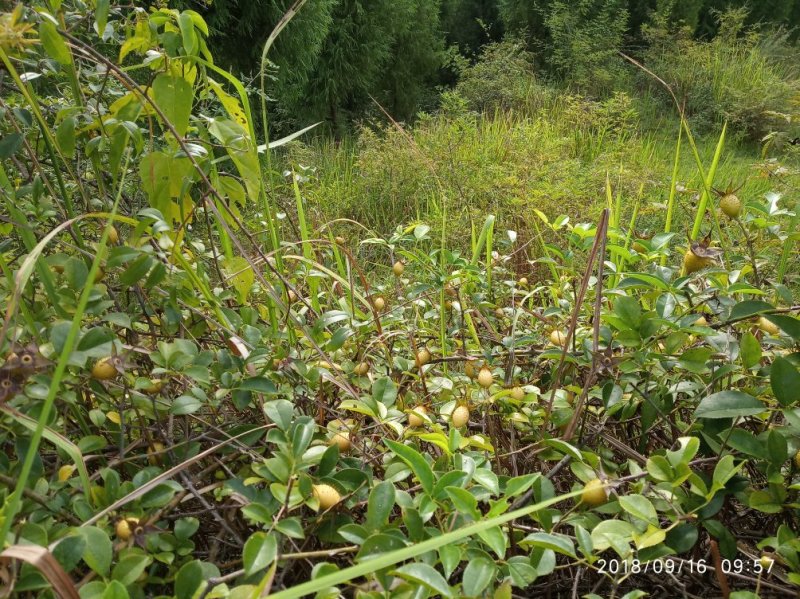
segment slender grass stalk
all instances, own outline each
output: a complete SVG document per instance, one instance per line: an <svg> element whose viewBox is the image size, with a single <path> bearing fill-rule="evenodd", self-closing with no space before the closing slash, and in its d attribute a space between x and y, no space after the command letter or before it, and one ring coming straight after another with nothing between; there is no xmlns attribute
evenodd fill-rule
<svg viewBox="0 0 800 599"><path fill-rule="evenodd" d="M364 576L416 557L427 552L435 551L444 546L449 545L541 510L581 494L582 489L562 495L488 519L484 519L469 525L407 547L386 553L358 564L270 595L274 599L296 599Z"/></svg>
<svg viewBox="0 0 800 599"><path fill-rule="evenodd" d="M303 255L310 261L314 261L315 259L313 248L310 242L308 224L306 219L304 206L298 183L296 174L292 170L292 179L298 217L298 222L302 244ZM307 277L309 288L309 293L314 311L320 313L320 307L318 295L318 282L316 278L309 273Z"/></svg>
<svg viewBox="0 0 800 599"><path fill-rule="evenodd" d="M684 118L683 125L689 142L704 186L698 204L690 239L694 241L698 238L707 206L708 202L712 195L712 187L716 172L724 145L727 127L727 121L723 126L715 151L710 168L707 175L705 174L696 144L689 128L688 123ZM720 227L716 221L716 216L712 211L718 232Z"/></svg>
<svg viewBox="0 0 800 599"><path fill-rule="evenodd" d="M677 187L677 181L679 170L681 148L683 133L683 125L679 126L679 133L676 144L675 151L675 155L670 185L670 189L667 206L664 229L664 233L670 233L671 231ZM663 254L660 259L660 264L662 267L666 264L667 256Z"/></svg>

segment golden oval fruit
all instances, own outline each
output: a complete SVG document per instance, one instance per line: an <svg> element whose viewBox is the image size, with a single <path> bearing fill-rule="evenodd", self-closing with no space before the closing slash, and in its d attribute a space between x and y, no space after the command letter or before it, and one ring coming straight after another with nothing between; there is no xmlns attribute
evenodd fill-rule
<svg viewBox="0 0 800 599"><path fill-rule="evenodd" d="M485 366L479 371L477 379L480 386L484 388L489 388L493 384L494 380L491 370Z"/></svg>
<svg viewBox="0 0 800 599"><path fill-rule="evenodd" d="M794 462L798 469L799 468L800 470L800 451L799 451L795 454L794 458Z"/></svg>
<svg viewBox="0 0 800 599"><path fill-rule="evenodd" d="M498 307L495 311L495 315L497 318L502 319L505 315L505 313L503 309Z"/></svg>
<svg viewBox="0 0 800 599"><path fill-rule="evenodd" d="M550 342L556 346L563 347L566 343L567 338L566 334L559 330L554 330L550 333L549 338Z"/></svg>
<svg viewBox="0 0 800 599"><path fill-rule="evenodd" d="M736 219L740 216L742 209L742 202L735 194L731 193L724 195L720 200L719 205L722 212L731 219Z"/></svg>
<svg viewBox="0 0 800 599"><path fill-rule="evenodd" d="M525 396L525 392L520 386L516 386L511 389L510 395L514 400L518 401L522 401Z"/></svg>
<svg viewBox="0 0 800 599"><path fill-rule="evenodd" d="M380 312L381 311L385 308L385 301L382 297L378 296L373 299L373 305L376 310Z"/></svg>
<svg viewBox="0 0 800 599"><path fill-rule="evenodd" d="M341 501L341 497L338 491L332 486L325 484L312 485L314 498L315 496L319 502L320 508L324 510L330 509Z"/></svg>
<svg viewBox="0 0 800 599"><path fill-rule="evenodd" d="M608 497L602 481L599 479L593 479L586 483L581 494L581 502L589 506L594 507L604 504L608 499Z"/></svg>
<svg viewBox="0 0 800 599"><path fill-rule="evenodd" d="M404 272L405 268L404 263L401 261L396 261L393 265L392 270L394 275L398 277L402 276Z"/></svg>
<svg viewBox="0 0 800 599"><path fill-rule="evenodd" d="M163 387L163 379L150 379L150 384L142 388L142 390L145 394L154 395L160 393Z"/></svg>
<svg viewBox="0 0 800 599"><path fill-rule="evenodd" d="M163 454L165 447L163 443L155 441L148 447L147 452L147 456L148 462L152 465L156 465L160 464L163 460Z"/></svg>
<svg viewBox="0 0 800 599"><path fill-rule="evenodd" d="M115 528L116 537L123 541L128 541L133 535L135 529L139 523L139 518L125 518L118 521Z"/></svg>
<svg viewBox="0 0 800 599"><path fill-rule="evenodd" d="M344 245L346 242L345 238L341 236L336 236L334 239L337 244L340 245Z"/></svg>
<svg viewBox="0 0 800 599"><path fill-rule="evenodd" d="M464 371L466 376L471 379L474 379L476 375L475 369L474 365L472 361L467 361L465 364Z"/></svg>
<svg viewBox="0 0 800 599"><path fill-rule="evenodd" d="M362 376L366 375L369 371L369 363L362 361L354 366L353 372L358 376Z"/></svg>
<svg viewBox="0 0 800 599"><path fill-rule="evenodd" d="M119 241L119 234L116 228L113 225L109 227L108 236L108 242L113 245L117 245Z"/></svg>
<svg viewBox="0 0 800 599"><path fill-rule="evenodd" d="M520 286L527 286L528 284L528 279L525 277L521 277L518 282Z"/></svg>
<svg viewBox="0 0 800 599"><path fill-rule="evenodd" d="M106 357L97 361L92 368L91 373L92 377L98 380L109 380L113 379L118 375L118 371L114 363L114 357Z"/></svg>
<svg viewBox="0 0 800 599"><path fill-rule="evenodd" d="M413 408L411 412L409 412L408 417L408 423L409 427L416 428L424 426L426 422L425 418L422 417L428 414L427 409L424 405L420 405Z"/></svg>
<svg viewBox="0 0 800 599"><path fill-rule="evenodd" d="M415 360L418 367L424 366L430 362L431 356L430 351L426 348L422 348L417 352Z"/></svg>
<svg viewBox="0 0 800 599"><path fill-rule="evenodd" d="M74 465L64 465L58 469L58 478L59 482L64 482L68 480L72 475L76 468Z"/></svg>
<svg viewBox="0 0 800 599"><path fill-rule="evenodd" d="M710 258L698 256L690 249L684 254L683 265L683 270L686 275L692 274L714 263Z"/></svg>
<svg viewBox="0 0 800 599"><path fill-rule="evenodd" d="M758 328L767 333L771 335L778 335L780 331L779 327L765 317L761 316L758 320L757 324Z"/></svg>
<svg viewBox="0 0 800 599"><path fill-rule="evenodd" d="M334 444L338 446L339 451L342 453L349 451L352 446L349 433L345 431L335 433L332 437L331 436L330 445Z"/></svg>
<svg viewBox="0 0 800 599"><path fill-rule="evenodd" d="M470 412L466 405L458 405L453 411L451 415L451 421L453 426L457 428L461 428L467 424L469 420Z"/></svg>
<svg viewBox="0 0 800 599"><path fill-rule="evenodd" d="M693 326L708 326L708 322L704 316L700 316L695 322L694 320Z"/></svg>

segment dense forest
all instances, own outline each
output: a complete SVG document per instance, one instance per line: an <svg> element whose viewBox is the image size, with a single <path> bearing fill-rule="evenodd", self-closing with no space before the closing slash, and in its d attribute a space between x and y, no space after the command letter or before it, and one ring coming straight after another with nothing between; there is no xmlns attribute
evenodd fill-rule
<svg viewBox="0 0 800 599"><path fill-rule="evenodd" d="M87 599L331 598L716 597L743 599L797 596L800 576L800 0L163 0L33 0L0 5L0 596Z"/></svg>

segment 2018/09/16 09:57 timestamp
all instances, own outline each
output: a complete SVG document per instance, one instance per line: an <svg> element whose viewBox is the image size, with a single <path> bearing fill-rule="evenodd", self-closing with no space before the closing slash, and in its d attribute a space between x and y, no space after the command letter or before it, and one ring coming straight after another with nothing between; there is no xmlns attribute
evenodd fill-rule
<svg viewBox="0 0 800 599"><path fill-rule="evenodd" d="M600 558L594 564L600 573L615 575L642 574L659 574L663 573L674 574L688 573L693 574L703 574L714 570L713 564L706 560L676 559L667 558L648 561L612 559L608 560ZM765 575L769 574L774 564L774 560L766 560L748 558L744 559L722 559L720 565L724 574L731 574Z"/></svg>

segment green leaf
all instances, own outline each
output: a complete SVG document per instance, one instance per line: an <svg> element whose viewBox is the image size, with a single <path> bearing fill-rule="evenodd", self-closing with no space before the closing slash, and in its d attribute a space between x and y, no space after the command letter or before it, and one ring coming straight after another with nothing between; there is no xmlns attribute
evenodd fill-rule
<svg viewBox="0 0 800 599"><path fill-rule="evenodd" d="M459 487L449 486L445 490L458 512L469 516L476 520L480 519L480 514L477 509L477 499L468 491Z"/></svg>
<svg viewBox="0 0 800 599"><path fill-rule="evenodd" d="M109 583L108 584L102 594L102 599L129 599L130 596L125 585L119 581L114 580Z"/></svg>
<svg viewBox="0 0 800 599"><path fill-rule="evenodd" d="M381 377L374 382L372 388L372 396L375 401L383 404L388 407L394 405L397 395L397 387L390 377Z"/></svg>
<svg viewBox="0 0 800 599"><path fill-rule="evenodd" d="M109 0L96 0L95 18L98 34L102 37L106 27L109 11Z"/></svg>
<svg viewBox="0 0 800 599"><path fill-rule="evenodd" d="M620 506L628 513L634 517L656 526L658 525L658 518L656 510L650 501L642 495L636 494L619 496Z"/></svg>
<svg viewBox="0 0 800 599"><path fill-rule="evenodd" d="M16 154L21 147L22 147L24 138L22 134L15 132L4 135L0 141L0 159L8 158Z"/></svg>
<svg viewBox="0 0 800 599"><path fill-rule="evenodd" d="M425 492L430 494L433 490L434 482L434 475L431 467L421 454L409 446L404 445L388 439L384 441L391 451L395 454L409 466L421 484Z"/></svg>
<svg viewBox="0 0 800 599"><path fill-rule="evenodd" d="M375 486L370 493L368 500L366 523L366 527L373 530L378 530L382 528L388 519L394 506L395 500L395 489L393 484L389 481L382 481Z"/></svg>
<svg viewBox="0 0 800 599"><path fill-rule="evenodd" d="M728 321L745 319L751 316L774 310L776 310L774 306L765 302L757 300L747 300L737 303L732 309L728 317Z"/></svg>
<svg viewBox="0 0 800 599"><path fill-rule="evenodd" d="M181 12L178 17L178 22L182 38L183 46L187 54L191 56L196 53L198 46L198 41L196 32L195 32L193 20L188 12Z"/></svg>
<svg viewBox="0 0 800 599"><path fill-rule="evenodd" d="M243 390L260 393L271 394L276 394L277 389L274 383L265 377L251 377L244 380L239 388Z"/></svg>
<svg viewBox="0 0 800 599"><path fill-rule="evenodd" d="M571 539L563 535L559 535L540 532L541 533L533 533L526 536L520 543L534 547L540 547L546 549L550 549L556 552L572 557L576 557L574 546Z"/></svg>
<svg viewBox="0 0 800 599"><path fill-rule="evenodd" d="M43 19L39 27L39 36L43 46L48 55L62 65L69 65L71 62L71 55L67 46L63 39L52 22Z"/></svg>
<svg viewBox="0 0 800 599"><path fill-rule="evenodd" d="M795 342L800 342L800 319L791 316L774 314L767 314L765 318L780 328L787 334L792 337Z"/></svg>
<svg viewBox="0 0 800 599"><path fill-rule="evenodd" d="M275 559L277 555L277 542L274 535L264 532L256 532L250 536L244 546L242 555L245 573L248 576L265 568L271 564Z"/></svg>
<svg viewBox="0 0 800 599"><path fill-rule="evenodd" d="M62 154L68 158L72 158L75 152L76 138L75 133L76 121L74 117L69 116L62 120L56 130L55 136L57 144Z"/></svg>
<svg viewBox="0 0 800 599"><path fill-rule="evenodd" d="M194 96L194 89L184 78L161 73L153 82L153 100L180 136L184 136L188 128Z"/></svg>
<svg viewBox="0 0 800 599"><path fill-rule="evenodd" d="M756 337L748 331L743 336L740 343L740 356L744 368L751 368L760 362L762 355L761 345Z"/></svg>
<svg viewBox="0 0 800 599"><path fill-rule="evenodd" d="M208 579L217 577L221 574L215 565L197 560L193 560L183 565L178 572L175 578L174 590L176 599L194 599L198 590L206 588Z"/></svg>
<svg viewBox="0 0 800 599"><path fill-rule="evenodd" d="M754 415L763 412L765 408L764 404L754 397L743 392L732 390L726 390L711 395L703 399L695 410L695 417L712 419L721 418L733 418Z"/></svg>
<svg viewBox="0 0 800 599"><path fill-rule="evenodd" d="M500 559L504 558L507 545L507 537L499 526L494 526L478 533L478 535Z"/></svg>
<svg viewBox="0 0 800 599"><path fill-rule="evenodd" d="M469 561L463 572L462 585L463 595L470 596L479 596L495 577L497 573L497 568L493 561L485 557L478 557Z"/></svg>
<svg viewBox="0 0 800 599"><path fill-rule="evenodd" d="M770 374L770 381L773 392L779 403L784 407L788 407L794 404L800 400L800 372L786 359L782 357L776 357L771 367Z"/></svg>
<svg viewBox="0 0 800 599"><path fill-rule="evenodd" d="M170 408L170 413L177 415L186 415L194 413L201 409L203 404L201 402L198 398L188 395L182 395L174 400Z"/></svg>
<svg viewBox="0 0 800 599"><path fill-rule="evenodd" d="M112 543L107 533L98 527L90 526L85 526L77 529L79 533L83 535L86 545L82 556L85 563L98 574L105 577L109 571L113 554L113 550Z"/></svg>
<svg viewBox="0 0 800 599"><path fill-rule="evenodd" d="M152 558L148 555L134 554L129 554L120 560L113 569L112 578L125 586L132 585L152 562Z"/></svg>
<svg viewBox="0 0 800 599"><path fill-rule="evenodd" d="M265 414L269 420L277 425L279 429L286 431L291 424L294 410L293 405L287 399L278 399L280 400L271 401L264 404L264 410Z"/></svg>
<svg viewBox="0 0 800 599"><path fill-rule="evenodd" d="M709 499L718 490L722 489L726 484L743 466L747 462L742 462L738 465L735 465L733 455L728 454L722 457L716 465L714 470L712 487L708 494Z"/></svg>
<svg viewBox="0 0 800 599"><path fill-rule="evenodd" d="M391 574L412 582L423 585L435 592L445 597L453 597L452 591L443 576L430 565L423 563L411 563L392 571Z"/></svg>

